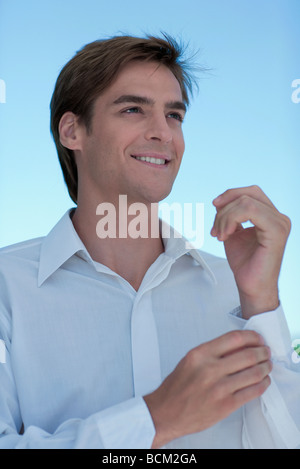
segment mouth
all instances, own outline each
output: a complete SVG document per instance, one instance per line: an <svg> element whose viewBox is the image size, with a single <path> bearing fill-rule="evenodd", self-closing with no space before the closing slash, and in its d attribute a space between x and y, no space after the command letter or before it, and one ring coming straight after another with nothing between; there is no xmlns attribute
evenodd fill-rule
<svg viewBox="0 0 300 469"><path fill-rule="evenodd" d="M131 157L143 163L156 167L163 167L168 165L170 161L170 160L167 156L163 155L131 155Z"/></svg>

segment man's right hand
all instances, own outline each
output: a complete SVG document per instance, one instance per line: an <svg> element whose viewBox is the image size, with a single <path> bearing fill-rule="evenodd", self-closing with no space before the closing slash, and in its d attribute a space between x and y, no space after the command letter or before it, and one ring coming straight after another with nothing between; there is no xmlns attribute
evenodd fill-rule
<svg viewBox="0 0 300 469"><path fill-rule="evenodd" d="M265 345L262 337L254 331L232 331L193 349L181 360L173 372L166 378L158 389L144 397L155 425L156 433L153 443L152 448L159 448L172 440L188 434L203 431L223 419L246 403L262 395L270 383L269 374L272 368L270 349Z"/></svg>

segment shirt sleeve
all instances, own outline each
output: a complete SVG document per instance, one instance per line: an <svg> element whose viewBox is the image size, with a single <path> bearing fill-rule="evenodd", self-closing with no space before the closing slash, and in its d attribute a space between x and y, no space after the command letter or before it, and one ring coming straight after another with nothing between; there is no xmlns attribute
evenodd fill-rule
<svg viewBox="0 0 300 469"><path fill-rule="evenodd" d="M271 384L261 397L246 404L243 409L243 447L247 449L293 449L300 448L300 402L299 398L300 386L300 364L295 364L292 359L293 353L291 336L281 304L276 310L253 316L248 321L241 318L238 310L233 311L235 323L243 330L254 330L263 336L266 344L270 347L272 356L273 368L270 374Z"/></svg>
<svg viewBox="0 0 300 469"><path fill-rule="evenodd" d="M146 449L151 447L155 433L153 422L147 406L142 397L135 397L94 414L85 419L73 418L61 424L53 434L35 426L28 426L23 434L19 434L22 423L21 408L18 397L13 374L10 364L10 357L9 348L5 349L5 354L2 349L2 359L0 363L0 449L135 449L139 448ZM2 344L8 342L3 339Z"/></svg>
<svg viewBox="0 0 300 469"><path fill-rule="evenodd" d="M127 401L95 414L84 420L76 419L71 419L65 422L52 434L51 434L40 428L30 425L23 435L19 435L13 427L6 425L2 418L0 423L2 434L0 438L0 449L135 449L139 448L144 449L150 448L155 434L152 420L147 409L144 400L139 397Z"/></svg>

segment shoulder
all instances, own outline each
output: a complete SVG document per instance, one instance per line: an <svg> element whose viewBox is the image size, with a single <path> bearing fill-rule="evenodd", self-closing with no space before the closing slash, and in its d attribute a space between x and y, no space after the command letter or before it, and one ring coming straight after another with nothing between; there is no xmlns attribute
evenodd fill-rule
<svg viewBox="0 0 300 469"><path fill-rule="evenodd" d="M199 253L206 263L212 268L212 267L216 267L217 268L221 266L224 267L228 266L228 262L227 259L224 258L207 252L206 251L198 250Z"/></svg>
<svg viewBox="0 0 300 469"><path fill-rule="evenodd" d="M227 313L234 310L240 303L238 290L234 276L229 264L226 258L221 257L208 253L204 251L198 251L201 257L214 276L215 280L214 290L215 300L218 301L219 309L222 313Z"/></svg>
<svg viewBox="0 0 300 469"><path fill-rule="evenodd" d="M17 298L24 298L23 293L27 291L27 296L30 296L32 292L32 285L37 284L37 275L39 263L39 257L41 242L43 238L37 238L5 247L0 249L0 333L1 337L6 339L8 344L11 336L11 318L13 306Z"/></svg>
<svg viewBox="0 0 300 469"><path fill-rule="evenodd" d="M236 285L233 273L226 258L220 257L204 251L198 250L199 254L214 275L216 279L218 285L222 285L225 288L236 288Z"/></svg>
<svg viewBox="0 0 300 469"><path fill-rule="evenodd" d="M1 259L17 257L26 257L39 249L44 237L39 237L41 238L36 238L28 240L23 241L15 244L0 248L0 257Z"/></svg>
<svg viewBox="0 0 300 469"><path fill-rule="evenodd" d="M11 273L17 275L19 271L24 269L27 266L35 264L38 264L40 255L40 250L42 242L44 238L42 237L24 241L16 244L0 248L0 274L6 276Z"/></svg>
<svg viewBox="0 0 300 469"><path fill-rule="evenodd" d="M229 264L226 258L221 257L207 252L206 251L198 250L198 252L204 261L214 273L223 272L227 272L231 271Z"/></svg>

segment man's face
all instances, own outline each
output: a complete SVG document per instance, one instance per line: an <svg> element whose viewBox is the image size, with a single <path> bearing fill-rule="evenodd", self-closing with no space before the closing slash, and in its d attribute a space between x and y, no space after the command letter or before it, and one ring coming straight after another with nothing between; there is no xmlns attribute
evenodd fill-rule
<svg viewBox="0 0 300 469"><path fill-rule="evenodd" d="M178 172L184 151L184 142L182 130L182 122L185 112L181 91L178 81L168 68L155 62L132 62L123 68L111 86L96 100L90 133L85 132L81 148L81 155L77 158L79 179L79 202L81 190L97 199L96 204L105 201L116 201L120 194L127 195L129 203L138 202L158 202L168 195Z"/></svg>

